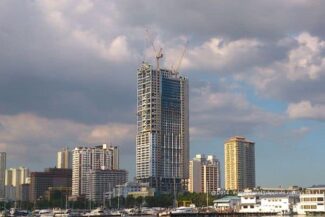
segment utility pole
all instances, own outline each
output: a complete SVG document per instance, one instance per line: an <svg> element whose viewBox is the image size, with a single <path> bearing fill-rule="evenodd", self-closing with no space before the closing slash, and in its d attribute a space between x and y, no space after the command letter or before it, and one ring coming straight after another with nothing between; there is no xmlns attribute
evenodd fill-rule
<svg viewBox="0 0 325 217"><path fill-rule="evenodd" d="M176 192L176 179L174 176L174 207L177 207L177 203Z"/></svg>
<svg viewBox="0 0 325 217"><path fill-rule="evenodd" d="M206 204L208 208L209 204L209 191L208 186L209 188L208 184L208 180L206 178L206 194L207 192L206 197L206 202L208 204Z"/></svg>
<svg viewBox="0 0 325 217"><path fill-rule="evenodd" d="M118 189L118 209L120 209L120 189Z"/></svg>

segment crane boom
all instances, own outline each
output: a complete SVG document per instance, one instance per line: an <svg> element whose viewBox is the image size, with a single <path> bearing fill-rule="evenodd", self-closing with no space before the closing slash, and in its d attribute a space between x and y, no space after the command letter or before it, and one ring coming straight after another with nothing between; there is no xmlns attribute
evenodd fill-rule
<svg viewBox="0 0 325 217"><path fill-rule="evenodd" d="M188 43L188 41L186 41L184 48L180 57L176 66L174 70L174 73L178 73L183 59L185 55L187 49Z"/></svg>

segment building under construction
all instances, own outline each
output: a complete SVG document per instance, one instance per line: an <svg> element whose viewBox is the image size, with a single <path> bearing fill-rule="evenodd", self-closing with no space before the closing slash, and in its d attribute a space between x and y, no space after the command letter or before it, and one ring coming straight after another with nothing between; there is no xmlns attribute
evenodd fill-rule
<svg viewBox="0 0 325 217"><path fill-rule="evenodd" d="M171 70L159 69L159 60L162 56L162 54L156 56L157 60L157 66L155 69L152 65L145 63L142 64L137 73L137 126L136 149L136 178L141 182L145 182L160 192L172 192L184 189L188 175L189 149L189 108L188 85L188 79Z"/></svg>

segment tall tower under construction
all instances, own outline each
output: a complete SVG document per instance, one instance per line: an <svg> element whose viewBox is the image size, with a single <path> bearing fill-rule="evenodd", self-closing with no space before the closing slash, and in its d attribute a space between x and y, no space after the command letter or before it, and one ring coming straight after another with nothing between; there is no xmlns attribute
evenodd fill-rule
<svg viewBox="0 0 325 217"><path fill-rule="evenodd" d="M161 192L172 192L184 188L185 182L188 178L189 146L189 108L188 85L188 79L171 70L161 69L153 69L153 66L146 63L143 63L137 72L137 125L136 148L136 177L138 181L147 183Z"/></svg>

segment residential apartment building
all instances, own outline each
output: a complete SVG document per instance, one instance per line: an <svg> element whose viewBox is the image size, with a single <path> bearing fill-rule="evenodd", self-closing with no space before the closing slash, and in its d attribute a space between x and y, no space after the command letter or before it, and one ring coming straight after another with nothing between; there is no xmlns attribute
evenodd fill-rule
<svg viewBox="0 0 325 217"><path fill-rule="evenodd" d="M120 185L126 183L128 178L127 177L128 174L126 170L116 170L106 169L104 170L90 170L88 180L88 184L86 192L86 198L92 201L99 202L103 201L104 197L107 192L112 192L114 187L117 185Z"/></svg>
<svg viewBox="0 0 325 217"><path fill-rule="evenodd" d="M72 167L72 151L67 148L66 148L58 152L57 153L57 163L56 167L58 168L67 169L71 169Z"/></svg>
<svg viewBox="0 0 325 217"><path fill-rule="evenodd" d="M137 72L137 125L136 148L136 176L137 180L143 183L149 183L150 187L156 188L158 191L167 192L173 192L176 185L177 190L184 189L184 184L188 178L189 146L189 108L188 85L188 79L171 70L161 69L155 69L147 63L143 63Z"/></svg>
<svg viewBox="0 0 325 217"><path fill-rule="evenodd" d="M225 189L228 190L240 191L249 188L255 188L255 143L247 140L243 137L236 136L231 138L225 142L224 146L225 162Z"/></svg>
<svg viewBox="0 0 325 217"><path fill-rule="evenodd" d="M0 152L0 200L4 200L5 198L5 178L6 162L6 152Z"/></svg>
<svg viewBox="0 0 325 217"><path fill-rule="evenodd" d="M13 198L12 196L14 190L15 194L14 201L21 201L23 196L22 187L21 185L26 184L28 184L28 179L30 176L30 172L28 168L23 167L19 167L17 168L12 168L6 169L5 174L5 185L7 190L8 188L8 194L6 191L6 197L8 200L12 200ZM12 188L8 187L11 186Z"/></svg>
<svg viewBox="0 0 325 217"><path fill-rule="evenodd" d="M91 170L119 170L119 163L118 148L113 146L109 146L106 144L104 144L100 146L90 147L78 147L73 150L72 173L72 196L76 197L87 194L88 184L88 177Z"/></svg>
<svg viewBox="0 0 325 217"><path fill-rule="evenodd" d="M206 156L201 154L197 154L189 163L189 170L188 191L190 192L194 192L201 193L199 192L209 193L219 191L217 190L221 187L220 178L220 163L218 159L213 155L208 155Z"/></svg>

